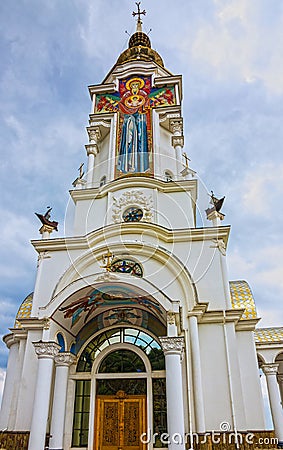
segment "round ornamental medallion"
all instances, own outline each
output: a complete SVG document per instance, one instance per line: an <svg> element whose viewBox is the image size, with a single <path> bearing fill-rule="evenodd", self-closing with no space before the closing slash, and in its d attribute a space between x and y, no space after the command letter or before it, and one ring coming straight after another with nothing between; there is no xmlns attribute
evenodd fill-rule
<svg viewBox="0 0 283 450"><path fill-rule="evenodd" d="M122 216L125 223L126 222L137 222L141 220L143 216L143 212L142 209L135 207L130 207L125 210Z"/></svg>

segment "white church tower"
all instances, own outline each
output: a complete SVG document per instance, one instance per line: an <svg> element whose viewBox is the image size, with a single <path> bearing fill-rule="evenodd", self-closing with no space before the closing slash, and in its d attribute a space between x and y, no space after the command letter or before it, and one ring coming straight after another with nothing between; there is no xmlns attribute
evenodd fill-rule
<svg viewBox="0 0 283 450"><path fill-rule="evenodd" d="M142 12L137 2L137 30L130 38L128 46L101 84L88 87L92 103L87 130L89 141L85 147L88 161L86 174L82 168L70 194L75 206L73 235L54 239L52 233L58 224L50 219L50 211L40 216L42 239L31 242L38 253L37 276L34 291L21 305L14 326L3 339L10 350L0 423L0 443L7 448L35 450L140 450L162 448L183 450L187 448L210 449L216 435L224 449L242 448L248 438L251 448L276 448L274 437L283 442L283 424L281 403L283 364L283 329L255 330L258 319L250 288L245 281L228 281L226 255L230 226L223 225L222 202L212 195L207 217L211 221L207 227L197 227L196 218L198 182L184 149L182 106L182 76L174 75L166 68L160 55L152 49L150 39L142 30ZM266 431L259 372L259 363L267 377L275 433ZM271 439L259 447L259 438Z"/></svg>

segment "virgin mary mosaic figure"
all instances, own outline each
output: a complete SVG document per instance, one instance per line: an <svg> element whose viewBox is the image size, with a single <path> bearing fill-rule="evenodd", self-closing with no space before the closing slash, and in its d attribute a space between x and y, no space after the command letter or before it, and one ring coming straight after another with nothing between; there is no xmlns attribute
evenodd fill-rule
<svg viewBox="0 0 283 450"><path fill-rule="evenodd" d="M123 122L120 141L117 165L117 170L126 173L139 173L146 172L149 168L149 152L148 143L147 120L147 113L150 107L150 102L148 96L151 87L145 85L145 81L141 78L132 78L124 84L120 85L121 99L119 106L120 111L123 115Z"/></svg>

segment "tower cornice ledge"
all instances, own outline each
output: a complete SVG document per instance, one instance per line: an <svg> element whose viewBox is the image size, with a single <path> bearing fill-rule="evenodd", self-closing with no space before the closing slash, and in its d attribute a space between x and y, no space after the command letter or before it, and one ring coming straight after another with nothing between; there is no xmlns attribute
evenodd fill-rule
<svg viewBox="0 0 283 450"><path fill-rule="evenodd" d="M105 240L118 236L117 229L123 238L123 245L129 247L143 245L143 243L133 239L133 234L140 235L147 230L155 232L164 243L177 243L203 241L209 241L216 238L221 239L227 244L230 231L230 226L217 227L197 228L176 229L174 230L168 229L157 224L144 222L134 223L136 224L126 223L121 223L109 225L101 228L81 237L58 238L45 240L32 240L31 242L37 252L67 250L82 250L100 246ZM132 239L127 240L127 234Z"/></svg>
<svg viewBox="0 0 283 450"><path fill-rule="evenodd" d="M137 176L130 176L125 176L108 183L102 187L98 187L86 189L80 189L70 190L70 194L74 202L75 203L82 200L91 200L99 198L102 198L110 192L116 192L116 191L128 188L130 179L131 185L131 189L137 188L141 189L144 188L153 189L157 188L160 192L167 193L186 191L191 191L191 197L195 204L197 197L197 179L187 180L181 180L177 182L171 181L170 183L156 178Z"/></svg>

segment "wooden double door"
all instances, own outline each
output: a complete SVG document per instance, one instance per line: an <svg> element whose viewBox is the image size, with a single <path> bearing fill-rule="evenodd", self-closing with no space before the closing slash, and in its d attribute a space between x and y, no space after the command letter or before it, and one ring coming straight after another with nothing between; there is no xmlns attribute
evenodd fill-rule
<svg viewBox="0 0 283 450"><path fill-rule="evenodd" d="M97 395L95 413L96 418L95 423L95 429L94 450L144 450L145 446L141 441L140 437L146 430L146 395L128 395L123 391L118 391L115 396L105 395Z"/></svg>

